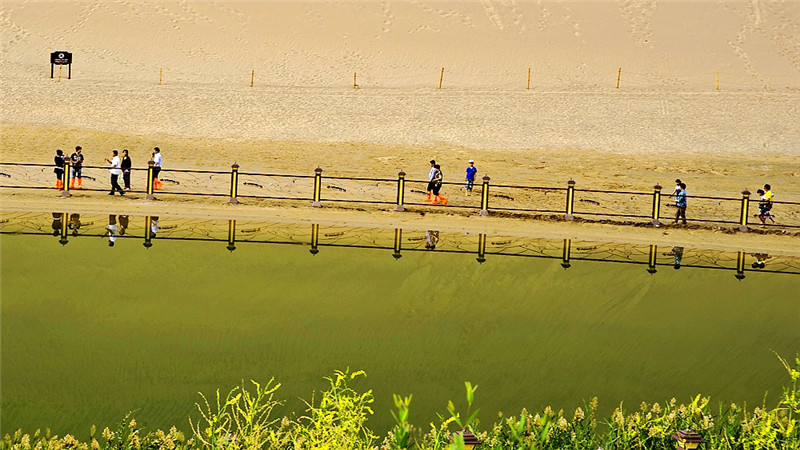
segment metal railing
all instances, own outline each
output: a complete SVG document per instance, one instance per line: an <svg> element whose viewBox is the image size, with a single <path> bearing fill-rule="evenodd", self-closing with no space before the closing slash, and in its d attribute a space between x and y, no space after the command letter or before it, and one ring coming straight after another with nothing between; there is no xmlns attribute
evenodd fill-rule
<svg viewBox="0 0 800 450"><path fill-rule="evenodd" d="M472 195L466 195L463 182L444 182L442 188L442 202L434 205L427 201L427 180L408 179L402 170L395 178L327 176L320 167L307 175L256 172L240 172L238 164L233 164L230 171L190 169L162 169L159 179L163 187L159 190L154 188L152 167L133 169L131 194L146 194L146 199L153 199L157 196L193 196L226 197L229 203L239 203L241 199L257 199L311 202L313 206L320 207L325 203L344 205L368 204L393 207L395 211L405 211L407 207L423 210L450 208L479 210L482 216L491 212L532 216L560 217L566 220L607 221L660 226L661 222L674 219L668 209L670 198L661 192L661 186L656 185L649 191L583 189L573 180L569 180L564 188L529 185L493 184L488 176L476 181ZM774 201L773 216L763 224L758 223L757 202L747 190L738 196L689 196L688 219L696 226L734 225L743 231L759 225L766 229L800 229L800 201ZM0 164L0 189L55 189L54 165L4 162ZM61 195L67 198L78 191L100 192L108 190L108 166L83 166L82 184L73 186L65 173Z"/></svg>

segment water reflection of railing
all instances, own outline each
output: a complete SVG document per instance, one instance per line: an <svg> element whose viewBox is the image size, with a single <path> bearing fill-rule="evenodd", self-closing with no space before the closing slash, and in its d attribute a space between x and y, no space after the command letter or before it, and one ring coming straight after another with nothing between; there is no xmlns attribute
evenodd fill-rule
<svg viewBox="0 0 800 450"><path fill-rule="evenodd" d="M369 204L381 207L393 206L395 211L404 211L406 207L429 208L458 208L464 210L479 210L482 216L494 212L509 215L523 214L527 217L557 217L566 219L632 221L660 226L662 221L670 222L675 212L667 212L668 206L673 206L669 195L662 194L662 187L658 184L645 191L583 189L572 179L563 187L548 187L527 185L491 184L488 176L476 181L473 196L455 195L463 186L463 182L445 182L443 189L449 196L448 203L434 205L424 202L428 181L408 179L402 170L395 178L324 176L321 168L315 169L314 174L289 174L242 172L235 163L229 171L170 168L160 172L159 178L164 185L163 191L153 192L153 167L133 169L133 190L127 192L129 197L151 199L157 195L225 197L229 203L238 203L240 199L259 199L312 202L314 206L330 203L356 205ZM734 225L743 231L758 225L765 229L785 230L800 229L800 201L773 201L775 216L761 224L757 223L758 198L748 190L732 196L690 195L689 222L705 226ZM27 163L0 162L0 189L53 189L52 165ZM109 190L108 167L84 165L82 191L104 192ZM62 196L71 197L69 184L65 177Z"/></svg>
<svg viewBox="0 0 800 450"><path fill-rule="evenodd" d="M107 238L108 245L114 247L119 240L142 240L143 247L152 248L159 241L200 241L225 243L228 250L232 252L241 244L280 244L308 246L311 254L318 254L325 248L354 248L386 250L397 260L406 252L429 252L473 255L479 263L484 263L492 256L551 259L559 261L564 270L570 268L575 262L586 261L643 265L650 274L656 273L659 267L718 269L735 271L736 278L743 279L746 271L800 275L800 259L759 253L733 252L691 249L676 246L665 248L654 245L640 245L504 236L493 236L482 234L441 233L435 230L420 231L416 230L358 228L301 224L166 218L162 220L157 216L131 217L124 215L95 216L83 217L79 214L55 212L49 217L36 213L3 213L0 222L0 235L49 235L57 238L60 245L67 245L72 239L94 237Z"/></svg>

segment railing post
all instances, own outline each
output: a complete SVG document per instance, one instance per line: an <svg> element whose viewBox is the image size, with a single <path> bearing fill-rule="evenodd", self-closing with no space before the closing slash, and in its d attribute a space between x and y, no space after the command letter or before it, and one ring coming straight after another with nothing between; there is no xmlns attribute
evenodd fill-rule
<svg viewBox="0 0 800 450"><path fill-rule="evenodd" d="M321 176L322 170L319 166L315 169L314 188L313 200L312 207L322 207L321 202Z"/></svg>
<svg viewBox="0 0 800 450"><path fill-rule="evenodd" d="M63 180L63 189L60 196L66 198L71 197L69 180L70 174L70 170L71 163L70 159L65 157L64 166L64 172L62 176Z"/></svg>
<svg viewBox="0 0 800 450"><path fill-rule="evenodd" d="M397 197L397 203L394 211L400 212L404 212L404 189L405 179L406 173L401 170L398 174Z"/></svg>
<svg viewBox="0 0 800 450"><path fill-rule="evenodd" d="M480 216L488 216L489 213L488 209L489 201L489 184L490 178L487 174L481 179L483 180L481 198L481 205Z"/></svg>
<svg viewBox="0 0 800 450"><path fill-rule="evenodd" d="M486 243L486 234L479 234L478 249L478 257L475 259L481 264L486 261L485 257Z"/></svg>
<svg viewBox="0 0 800 450"><path fill-rule="evenodd" d="M739 231L745 232L749 230L748 229L749 203L750 202L749 197L751 193L747 190L742 191L742 192L742 198L739 227Z"/></svg>
<svg viewBox="0 0 800 450"><path fill-rule="evenodd" d="M647 272L654 275L657 271L656 267L657 249L657 245L650 245L649 248L648 267Z"/></svg>
<svg viewBox="0 0 800 450"><path fill-rule="evenodd" d="M659 220L660 213L660 209L661 193L662 187L659 183L654 186L653 199L652 214L651 223L656 227L660 227L661 224Z"/></svg>
<svg viewBox="0 0 800 450"><path fill-rule="evenodd" d="M571 179L568 180L568 184L566 200L566 209L564 219L570 221L574 219L573 213L574 211L574 201L575 181Z"/></svg>
<svg viewBox="0 0 800 450"><path fill-rule="evenodd" d="M228 243L227 248L231 253L236 249L235 244L236 221L237 220L229 220L228 235Z"/></svg>
<svg viewBox="0 0 800 450"><path fill-rule="evenodd" d="M570 261L571 249L571 239L564 239L563 245L562 256L562 261L561 265L565 270L571 267Z"/></svg>
<svg viewBox="0 0 800 450"><path fill-rule="evenodd" d="M237 198L238 190L238 173L239 165L235 163L231 167L231 183L229 204L238 204L239 202Z"/></svg>
<svg viewBox="0 0 800 450"><path fill-rule="evenodd" d="M311 247L310 254L315 255L319 252L318 247L319 224L312 224L312 228L311 243L310 242Z"/></svg>
<svg viewBox="0 0 800 450"><path fill-rule="evenodd" d="M745 252L739 250L737 257L737 263L735 279L741 280L745 278L744 272L745 264Z"/></svg>
<svg viewBox="0 0 800 450"><path fill-rule="evenodd" d="M61 223L60 236L59 243L64 247L68 242L68 213L61 213Z"/></svg>
<svg viewBox="0 0 800 450"><path fill-rule="evenodd" d="M145 222L144 241L143 246L148 249L153 246L152 241L152 234L151 223L152 219L150 215L145 217ZM152 190L152 182L150 185L150 190ZM152 164L150 167L152 168Z"/></svg>
<svg viewBox="0 0 800 450"><path fill-rule="evenodd" d="M147 180L147 189L146 200L156 200L153 194L154 172L154 166L155 162L152 159L148 161ZM149 222L148 224L148 230L149 228Z"/></svg>
<svg viewBox="0 0 800 450"><path fill-rule="evenodd" d="M402 258L401 257L402 229L396 227L394 234L394 243L393 252L392 256L396 259Z"/></svg>

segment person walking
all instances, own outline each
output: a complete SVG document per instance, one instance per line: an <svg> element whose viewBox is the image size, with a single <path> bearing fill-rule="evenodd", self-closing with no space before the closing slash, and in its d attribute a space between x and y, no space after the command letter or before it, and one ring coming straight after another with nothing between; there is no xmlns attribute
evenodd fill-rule
<svg viewBox="0 0 800 450"><path fill-rule="evenodd" d="M108 195L114 195L115 191L119 191L120 195L124 195L124 190L119 186L118 180L120 173L120 167L121 163L118 154L118 150L112 150L112 154L113 156L111 160L107 158L104 160L110 164L111 190Z"/></svg>
<svg viewBox="0 0 800 450"><path fill-rule="evenodd" d="M436 164L435 160L430 160L430 169L428 179L427 191L427 195L424 201L430 203L433 197L432 194L434 186L434 178L436 174L435 164Z"/></svg>
<svg viewBox="0 0 800 450"><path fill-rule="evenodd" d="M469 166L466 169L466 182L465 186L466 196L471 196L473 190L475 178L478 169L474 165L474 160L470 159L468 162Z"/></svg>
<svg viewBox="0 0 800 450"><path fill-rule="evenodd" d="M432 192L434 197L431 204L439 204L446 205L449 199L439 194L443 184L443 173L439 164L435 164L434 167L435 171L434 175Z"/></svg>
<svg viewBox="0 0 800 450"><path fill-rule="evenodd" d="M684 225L687 223L685 214L687 205L686 183L680 183L676 188L675 198L677 210L674 222L676 225L681 218Z"/></svg>
<svg viewBox="0 0 800 450"><path fill-rule="evenodd" d="M76 146L75 151L70 157L72 164L72 175L70 183L70 189L82 189L82 165L84 161L84 156L82 153L82 146Z"/></svg>
<svg viewBox="0 0 800 450"><path fill-rule="evenodd" d="M768 197L766 192L762 189L758 189L757 193L760 197L758 202L759 214L755 215L761 220L762 225L766 226L766 221L768 217L774 224L775 221L771 214L771 202Z"/></svg>
<svg viewBox="0 0 800 450"><path fill-rule="evenodd" d="M121 162L121 167L123 176L124 186L125 190L130 190L130 180L131 174L132 162L127 149L123 149L123 156Z"/></svg>
<svg viewBox="0 0 800 450"><path fill-rule="evenodd" d="M161 183L158 177L162 167L162 158L159 147L154 147L154 152L153 150L152 157L154 162L153 173L153 189L158 190L163 187L163 183Z"/></svg>
<svg viewBox="0 0 800 450"><path fill-rule="evenodd" d="M62 150L58 149L54 158L54 166L55 164L54 172L56 176L56 190L63 190L63 177L64 169L65 157Z"/></svg>

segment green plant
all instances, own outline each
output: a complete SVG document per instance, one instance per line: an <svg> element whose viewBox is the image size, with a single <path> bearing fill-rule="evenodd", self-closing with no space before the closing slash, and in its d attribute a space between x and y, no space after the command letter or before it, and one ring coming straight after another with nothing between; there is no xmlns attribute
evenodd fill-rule
<svg viewBox="0 0 800 450"><path fill-rule="evenodd" d="M268 439L270 435L270 426L276 421L269 419L274 407L283 403L273 400L274 392L280 388L280 383L273 385L274 379L270 379L266 385L262 386L255 381L251 380L254 390L250 393L244 383L230 390L224 400L221 400L220 391L216 390L216 399L214 407L210 405L206 396L200 393L204 404L195 404L202 418L195 423L190 418L190 426L197 441L203 445L216 449L241 448L260 448Z"/></svg>

